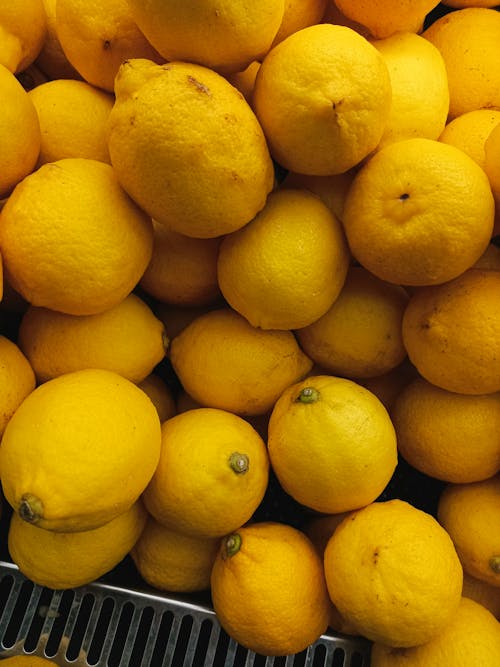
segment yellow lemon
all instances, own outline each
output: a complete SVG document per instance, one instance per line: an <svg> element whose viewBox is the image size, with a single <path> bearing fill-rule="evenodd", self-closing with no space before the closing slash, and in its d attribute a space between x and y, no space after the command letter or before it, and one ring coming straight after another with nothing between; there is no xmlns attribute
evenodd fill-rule
<svg viewBox="0 0 500 667"><path fill-rule="evenodd" d="M129 509L103 525L90 530L69 533L43 529L24 521L18 514L13 513L10 520L8 532L8 546L10 557L24 575L36 584L53 589L66 589L78 587L91 583L109 572L127 556L139 538L146 522L147 512L139 499Z"/></svg>
<svg viewBox="0 0 500 667"><path fill-rule="evenodd" d="M13 188L26 176L32 172L36 165L41 145L41 136L39 120L34 104L21 84L7 68L0 64L0 93L2 100L2 107L0 113L0 139L2 147L2 169L0 175L0 196L4 197L10 194Z"/></svg>
<svg viewBox="0 0 500 667"><path fill-rule="evenodd" d="M439 388L419 376L403 388L391 411L391 415L397 436L399 452L411 465L425 474L448 482L463 483L478 481L489 478L500 471L500 442L498 435L500 428L500 392L480 395L465 395Z"/></svg>
<svg viewBox="0 0 500 667"><path fill-rule="evenodd" d="M442 665L449 665L455 667L466 667L472 664L476 664L482 667L495 667L500 662L500 625L493 615L479 603L463 597L457 610L447 625L438 636L420 646L405 648L391 648L376 642L372 647L370 667L428 667Z"/></svg>
<svg viewBox="0 0 500 667"><path fill-rule="evenodd" d="M279 28L273 40L272 46L274 46L285 39L285 38L303 28L320 23L321 23L327 7L330 0L287 0L285 4L283 17Z"/></svg>
<svg viewBox="0 0 500 667"><path fill-rule="evenodd" d="M500 588L500 535L497 529L500 522L500 474L481 481L461 484L447 484L439 497L437 508L437 518L450 535L453 541L464 570L471 575L496 587Z"/></svg>
<svg viewBox="0 0 500 667"><path fill-rule="evenodd" d="M254 60L261 59L269 49L283 19L285 0L255 0L250 3L240 0L222 3L211 0L203 0L193 3L175 0L128 0L133 18L151 43L166 60L194 62L221 72L234 72L243 70Z"/></svg>
<svg viewBox="0 0 500 667"><path fill-rule="evenodd" d="M389 371L381 375L368 378L362 378L357 381L367 388L379 398L388 411L391 411L394 404L399 395L405 386L418 376L418 373L413 365L409 361L406 357L402 363Z"/></svg>
<svg viewBox="0 0 500 667"><path fill-rule="evenodd" d="M386 64L390 75L392 93L391 110L381 139L378 148L392 142L413 137L422 137L430 139L438 139L446 124L449 107L448 79L444 61L438 49L426 39L412 32L398 32L389 37L371 42L380 53Z"/></svg>
<svg viewBox="0 0 500 667"><path fill-rule="evenodd" d="M311 175L326 175L342 173L360 163L379 143L389 114L391 95L391 85L387 67L380 53L363 37L350 28L329 24L316 24L294 33L274 47L264 59L256 77L252 100L252 105L266 135L273 158L285 169Z"/></svg>
<svg viewBox="0 0 500 667"><path fill-rule="evenodd" d="M484 170L485 166L485 142L491 132L496 125L500 124L500 109L477 109L463 114L454 118L447 124L439 137L440 141L454 145L462 150L475 160Z"/></svg>
<svg viewBox="0 0 500 667"><path fill-rule="evenodd" d="M248 103L251 104L256 76L261 64L260 61L253 60L243 71L226 74L225 77L232 85L240 91Z"/></svg>
<svg viewBox="0 0 500 667"><path fill-rule="evenodd" d="M377 38L385 38L399 32L419 32L426 16L439 2L435 0L380 0L376 3L366 0L330 0L334 1L339 10L349 18L367 27L372 35Z"/></svg>
<svg viewBox="0 0 500 667"><path fill-rule="evenodd" d="M310 376L287 388L276 401L268 424L268 449L272 468L285 491L301 504L323 513L338 513L356 509L374 501L383 491L393 474L397 463L396 435L388 413L378 398L367 389L348 379L325 375Z"/></svg>
<svg viewBox="0 0 500 667"><path fill-rule="evenodd" d="M6 274L13 287L30 303L74 315L87 315L101 312L123 300L137 284L151 258L153 243L152 221L128 196L120 186L111 165L85 158L68 158L43 165L19 183L7 201L1 212L0 243Z"/></svg>
<svg viewBox="0 0 500 667"><path fill-rule="evenodd" d="M476 269L470 269L453 280L443 284L421 288L412 295L404 314L402 327L403 339L410 360L424 378L435 385L449 391L465 394L488 394L500 391L500 322L497 304L500 292L500 273L496 271Z"/></svg>
<svg viewBox="0 0 500 667"><path fill-rule="evenodd" d="M197 408L178 414L162 424L162 443L159 463L142 497L150 514L163 525L173 530L198 537L219 537L236 529L249 520L261 502L267 487L269 462L265 443L256 431L245 419L224 410L209 408Z"/></svg>
<svg viewBox="0 0 500 667"><path fill-rule="evenodd" d="M141 577L150 585L160 590L187 593L191 593L210 589L210 574L219 548L220 538L200 537L192 536L168 529L149 515L146 525L141 535L132 549L130 554Z"/></svg>
<svg viewBox="0 0 500 667"><path fill-rule="evenodd" d="M350 258L342 227L325 204L315 195L306 190L283 189L270 194L264 207L251 222L241 229L226 236L222 241L218 255L217 270L218 281L222 294L228 303L254 326L266 329L293 329L307 326L323 315L336 299L344 283Z"/></svg>
<svg viewBox="0 0 500 667"><path fill-rule="evenodd" d="M38 115L41 133L41 145L38 164L56 161L65 158L86 158L110 162L107 144L107 121L115 99L110 94L82 81L67 79L59 79L46 82L33 88L29 93Z"/></svg>
<svg viewBox="0 0 500 667"><path fill-rule="evenodd" d="M109 0L104 4L96 0L57 0L56 4L55 23L56 35L67 59L85 81L109 92L114 91L114 80L122 63L131 58L145 58L158 62L164 62L164 58L159 55L140 30L132 17L128 0Z"/></svg>
<svg viewBox="0 0 500 667"><path fill-rule="evenodd" d="M474 109L500 107L500 72L497 66L500 56L500 13L492 9L475 6L450 12L433 22L421 35L428 40L440 51L446 65L450 95L449 117L452 119Z"/></svg>
<svg viewBox="0 0 500 667"><path fill-rule="evenodd" d="M330 373L352 378L363 378L381 375L388 372L400 364L407 356L402 337L402 319L409 298L403 287L380 280L361 266L351 266L341 291L331 306L324 314L309 325L295 331L302 348L313 361Z"/></svg>
<svg viewBox="0 0 500 667"><path fill-rule="evenodd" d="M274 169L263 132L252 110L241 94L225 78L208 68L195 64L177 62L159 66L147 60L136 59L125 62L120 69L115 83L116 103L110 115L109 146L112 164L122 186L152 218L179 233L200 238L214 237L234 231L250 221L264 205L267 195L274 186Z"/></svg>
<svg viewBox="0 0 500 667"><path fill-rule="evenodd" d="M460 604L463 576L462 567L449 535L433 516L399 499L373 503L348 515L335 530L326 547L324 560L327 584L330 596L344 618L366 638L393 647L411 647L430 641L445 629L452 619Z"/></svg>
<svg viewBox="0 0 500 667"><path fill-rule="evenodd" d="M153 220L154 241L152 257L140 281L141 288L158 301L185 306L194 306L212 303L221 296L217 278L217 259L222 238L195 238L180 234Z"/></svg>
<svg viewBox="0 0 500 667"><path fill-rule="evenodd" d="M290 385L304 377L312 368L313 363L301 350L292 332L284 330L262 330L252 326L245 318L230 308L220 308L195 317L171 342L169 357L173 367L184 389L201 405L223 409L242 415L264 414L269 411L281 393Z"/></svg>
<svg viewBox="0 0 500 667"><path fill-rule="evenodd" d="M0 450L1 481L5 497L21 518L42 528L65 532L88 530L101 526L130 508L147 486L159 461L161 441L160 422L155 407L145 393L130 381L111 371L88 369L62 375L39 386L27 396L18 408L5 429Z"/></svg>
<svg viewBox="0 0 500 667"><path fill-rule="evenodd" d="M26 397L35 389L36 381L34 371L30 363L17 344L5 336L0 334L0 438L3 433L7 424L17 408Z"/></svg>
<svg viewBox="0 0 500 667"><path fill-rule="evenodd" d="M472 576L464 571L463 596L471 599L486 607L500 622L500 593L499 588L485 581Z"/></svg>
<svg viewBox="0 0 500 667"><path fill-rule="evenodd" d="M309 538L305 534L294 527L276 522L258 522L241 528L223 539L212 570L211 591L214 608L222 627L240 644L262 655L288 655L301 652L318 639L327 628L330 608L321 560Z"/></svg>
<svg viewBox="0 0 500 667"><path fill-rule="evenodd" d="M475 161L458 148L438 141L424 138L413 138L395 142L380 149L356 174L345 201L343 222L349 245L354 256L364 267L383 280L398 284L414 286L443 283L456 277L472 266L482 254L491 240L494 220L494 202L488 180L484 172Z"/></svg>
<svg viewBox="0 0 500 667"><path fill-rule="evenodd" d="M41 307L30 306L24 314L20 323L18 340L19 346L30 362L40 383L66 373L87 368L100 368L113 371L136 383L145 379L165 356L168 343L163 324L144 301L132 293L116 305L99 314L84 316L69 315Z"/></svg>
<svg viewBox="0 0 500 667"><path fill-rule="evenodd" d="M21 72L32 64L42 49L47 32L46 18L42 0L11 0L1 3L0 12L0 64L14 73Z"/></svg>
<svg viewBox="0 0 500 667"><path fill-rule="evenodd" d="M500 211L500 121L491 130L485 140L484 147L484 169L488 177L497 207Z"/></svg>

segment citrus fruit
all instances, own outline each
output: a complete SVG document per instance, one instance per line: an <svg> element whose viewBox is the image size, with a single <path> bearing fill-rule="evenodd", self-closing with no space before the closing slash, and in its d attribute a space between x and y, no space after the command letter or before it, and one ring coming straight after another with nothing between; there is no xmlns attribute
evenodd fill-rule
<svg viewBox="0 0 500 667"><path fill-rule="evenodd" d="M61 46L57 33L56 20L56 4L57 0L41 0L45 11L46 27L46 35L41 49L35 61L36 66L47 76L49 80L64 79L81 79L80 75L69 61Z"/></svg>
<svg viewBox="0 0 500 667"><path fill-rule="evenodd" d="M38 165L64 158L86 158L110 162L107 144L107 122L114 100L110 94L83 81L68 79L59 79L46 82L33 88L29 93L38 115L41 133L41 144Z"/></svg>
<svg viewBox="0 0 500 667"><path fill-rule="evenodd" d="M155 408L146 394L130 381L113 372L99 369L88 369L62 375L39 386L26 397L10 420L4 432L0 452L1 482L6 499L23 520L43 528L64 532L89 530L103 525L131 507L148 484L158 464L161 444L160 422Z"/></svg>
<svg viewBox="0 0 500 667"><path fill-rule="evenodd" d="M3 658L4 666L2 667L45 667L58 665L58 663L48 659L33 655L21 654L19 655L11 656L7 658Z"/></svg>
<svg viewBox="0 0 500 667"><path fill-rule="evenodd" d="M392 93L391 110L378 148L398 140L416 137L422 137L434 140L438 138L445 127L449 108L448 78L444 61L438 49L426 39L412 32L397 32L388 38L370 41L381 55L389 71Z"/></svg>
<svg viewBox="0 0 500 667"><path fill-rule="evenodd" d="M284 8L284 12L282 20L271 46L273 47L290 35L306 27L321 23L327 7L330 0L286 0Z"/></svg>
<svg viewBox="0 0 500 667"><path fill-rule="evenodd" d="M281 393L290 385L304 377L312 369L312 362L301 350L292 332L283 330L262 330L253 326L242 316L230 308L219 308L200 315L193 320L171 341L169 355L173 368L183 387L196 401L205 406L219 408L243 415L264 414L270 410Z"/></svg>
<svg viewBox="0 0 500 667"><path fill-rule="evenodd" d="M462 484L448 484L443 490L439 498L437 509L437 518L452 538L464 570L471 575L496 587L500 587L500 536L497 529L500 521L500 474L481 481Z"/></svg>
<svg viewBox="0 0 500 667"><path fill-rule="evenodd" d="M371 667L436 667L440 665L452 665L456 667L466 667L471 664L477 664L486 667L495 667L500 659L500 625L491 613L481 605L463 596L457 610L448 624L439 635L423 645L409 648L392 648L376 643L371 648Z"/></svg>
<svg viewBox="0 0 500 667"><path fill-rule="evenodd" d="M100 368L113 371L136 383L145 379L165 356L168 343L163 324L153 313L147 304L132 292L124 300L99 314L83 316L70 315L41 307L29 306L20 322L18 340L19 346L30 362L40 383L68 372L89 368Z"/></svg>
<svg viewBox="0 0 500 667"><path fill-rule="evenodd" d="M500 121L491 130L485 140L484 147L484 162L483 167L489 179L493 194L498 208L500 208Z"/></svg>
<svg viewBox="0 0 500 667"><path fill-rule="evenodd" d="M500 57L500 13L492 9L481 7L469 7L450 12L435 21L421 34L439 49L445 63L448 77L450 97L449 119L475 109L500 107L500 73L496 64Z"/></svg>
<svg viewBox="0 0 500 667"><path fill-rule="evenodd" d="M471 157L484 169L485 165L485 141L495 126L500 124L500 109L477 109L465 113L452 119L445 127L443 131L439 137L439 141L453 145L461 149Z"/></svg>
<svg viewBox="0 0 500 667"><path fill-rule="evenodd" d="M225 78L243 95L247 102L251 105L251 103L256 76L261 64L260 61L254 60L243 70L239 72L230 73L225 75Z"/></svg>
<svg viewBox="0 0 500 667"><path fill-rule="evenodd" d="M14 289L32 304L75 315L87 315L99 313L122 301L137 284L150 259L153 245L152 221L128 196L120 186L111 165L85 158L66 158L42 166L18 184L2 210L2 224L0 230L0 243L6 274Z"/></svg>
<svg viewBox="0 0 500 667"><path fill-rule="evenodd" d="M331 306L324 314L309 325L296 331L296 335L303 350L313 361L330 373L351 378L365 378L384 374L399 365L406 356L401 333L403 314L408 301L408 295L402 287L379 279L361 266L351 266L341 291Z"/></svg>
<svg viewBox="0 0 500 667"><path fill-rule="evenodd" d="M246 100L226 79L209 68L195 64L176 62L161 66L144 59L127 60L120 68L115 83L116 102L110 115L109 132L109 149L113 166L122 186L152 218L179 233L200 238L214 237L234 231L250 221L263 206L267 196L274 186L274 168L262 129Z"/></svg>
<svg viewBox="0 0 500 667"><path fill-rule="evenodd" d="M461 597L463 571L451 538L434 517L402 500L393 500L373 503L348 515L334 532L327 545L324 559L326 579L330 596L344 618L366 638L393 647L409 647L425 643L441 633L456 613Z"/></svg>
<svg viewBox="0 0 500 667"><path fill-rule="evenodd" d="M25 521L16 513L12 514L9 524L8 535L8 548L10 556L21 572L34 583L54 589L67 589L89 584L109 572L127 556L139 537L146 523L147 513L139 499L127 510L103 525L90 530L66 533L43 529Z"/></svg>
<svg viewBox="0 0 500 667"><path fill-rule="evenodd" d="M224 410L209 408L198 408L178 414L162 424L162 443L159 463L142 497L149 512L158 522L173 530L197 537L219 537L236 529L249 520L262 500L267 486L269 462L265 443L249 423L240 417Z"/></svg>
<svg viewBox="0 0 500 667"><path fill-rule="evenodd" d="M17 344L5 336L0 334L0 385L1 389L0 398L0 438L3 433L7 424L17 408L34 388L36 383L34 371L30 363Z"/></svg>
<svg viewBox="0 0 500 667"><path fill-rule="evenodd" d="M176 414L176 403L173 392L169 385L157 374L153 372L136 385L146 393L156 408L161 423Z"/></svg>
<svg viewBox="0 0 500 667"><path fill-rule="evenodd" d="M149 41L167 61L177 61L194 62L221 72L232 72L244 70L252 61L261 59L268 51L282 21L284 12L284 0L255 0L250 3L243 0L221 3L214 0L202 0L195 3L188 3L178 0L128 0L132 16Z"/></svg>
<svg viewBox="0 0 500 667"><path fill-rule="evenodd" d="M316 195L306 190L281 189L271 193L264 207L255 218L241 229L226 236L221 242L217 264L218 281L222 294L230 306L246 318L253 326L265 329L293 329L307 326L323 315L335 301L344 283L350 258L342 227L326 205Z"/></svg>
<svg viewBox="0 0 500 667"><path fill-rule="evenodd" d="M351 252L361 265L383 280L398 284L414 286L442 283L456 277L472 266L485 250L491 238L494 219L494 202L486 175L475 161L458 148L438 141L424 138L413 138L395 142L380 149L357 173L347 195L344 206L343 222Z"/></svg>
<svg viewBox="0 0 500 667"><path fill-rule="evenodd" d="M2 169L0 175L0 197L7 196L17 184L35 168L40 150L41 142L40 126L36 110L28 94L18 80L7 68L0 64L0 94L3 101L0 117L0 139L2 146Z"/></svg>
<svg viewBox="0 0 500 667"><path fill-rule="evenodd" d="M1 3L0 14L0 63L13 73L21 72L33 63L43 46L47 30L45 13L42 0L12 0Z"/></svg>
<svg viewBox="0 0 500 667"><path fill-rule="evenodd" d="M455 8L476 7L485 7L490 8L498 6L498 0L442 0L442 4L451 7Z"/></svg>
<svg viewBox="0 0 500 667"><path fill-rule="evenodd" d="M498 310L496 305L499 297L500 275L498 271L470 269L450 282L418 289L411 297L403 317L403 339L410 360L424 378L433 384L449 391L465 394L486 394L500 391L500 321L497 316Z"/></svg>
<svg viewBox="0 0 500 667"><path fill-rule="evenodd" d="M300 531L294 527L276 522L258 522L243 527L223 539L211 574L211 591L214 608L220 623L227 633L243 646L263 655L286 655L301 652L320 637L328 626L329 604L321 560L310 540Z"/></svg>
<svg viewBox="0 0 500 667"><path fill-rule="evenodd" d="M368 378L363 378L356 380L376 395L386 408L390 412L396 400L404 387L415 378L419 375L416 370L406 357L402 363L392 369L384 374Z"/></svg>
<svg viewBox="0 0 500 667"><path fill-rule="evenodd" d="M252 100L252 105L266 135L272 156L285 169L310 175L329 175L345 172L359 163L378 145L388 118L391 98L391 85L387 67L381 55L366 39L350 28L331 24L316 24L294 33L274 47L265 57L257 74Z"/></svg>
<svg viewBox="0 0 500 667"><path fill-rule="evenodd" d="M268 448L271 465L283 489L301 504L323 513L336 513L357 509L375 500L387 485L395 469L397 461L396 437L392 423L385 408L375 395L351 380L333 376L321 375L309 377L287 388L276 401L268 424Z"/></svg>
<svg viewBox="0 0 500 667"><path fill-rule="evenodd" d="M152 257L140 281L140 287L158 301L186 306L194 306L212 303L220 296L220 292L217 279L217 260L221 238L195 238L180 234L153 220L154 241Z"/></svg>
<svg viewBox="0 0 500 667"><path fill-rule="evenodd" d="M494 586L486 581L477 578L470 575L464 571L463 596L471 599L486 607L500 622L500 595L498 587Z"/></svg>
<svg viewBox="0 0 500 667"><path fill-rule="evenodd" d="M140 537L132 549L130 554L141 577L153 587L160 590L187 593L208 590L210 586L210 579L211 571L219 546L220 539L190 536L170 529L162 525L149 515L146 525Z"/></svg>
<svg viewBox="0 0 500 667"><path fill-rule="evenodd" d="M393 405L391 416L396 431L399 451L408 463L425 474L448 482L463 483L478 481L489 478L500 471L500 442L498 435L500 428L500 392L481 395L465 395L439 388L419 376L404 387Z"/></svg>
<svg viewBox="0 0 500 667"><path fill-rule="evenodd" d="M398 32L419 32L426 16L431 10L439 4L436 0L381 0L376 3L366 0L333 0L341 12L351 19L367 27L372 35L377 38L383 38L388 37Z"/></svg>
<svg viewBox="0 0 500 667"><path fill-rule="evenodd" d="M96 0L56 0L55 27L59 42L67 59L84 80L93 85L109 92L114 91L114 80L122 63L131 58L144 58L157 62L164 62L164 58L159 55L137 26L132 16L128 0L108 0L104 5Z"/></svg>

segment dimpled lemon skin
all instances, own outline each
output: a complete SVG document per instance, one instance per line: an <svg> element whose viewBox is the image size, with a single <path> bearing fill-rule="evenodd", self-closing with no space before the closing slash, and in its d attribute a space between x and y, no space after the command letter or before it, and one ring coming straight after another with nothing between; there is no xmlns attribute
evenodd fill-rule
<svg viewBox="0 0 500 667"><path fill-rule="evenodd" d="M139 497L149 482L159 461L161 442L161 427L156 409L145 393L130 381L111 371L87 369L63 375L38 386L19 406L4 432L0 454L3 492L8 502L20 516L42 528L68 532L97 528L127 510Z"/></svg>
<svg viewBox="0 0 500 667"><path fill-rule="evenodd" d="M442 632L452 618L460 603L463 579L463 571L451 538L434 517L399 499L384 502L375 502L348 515L335 530L325 549L324 561L326 577L330 597L343 617L365 638L394 647L409 647L423 644Z"/></svg>
<svg viewBox="0 0 500 667"><path fill-rule="evenodd" d="M390 111L391 87L388 69L379 52L363 37L348 27L329 24L317 24L298 31L281 42L268 53L257 73L252 100L252 105L266 135L273 158L287 170L310 175L330 175L342 173L355 166L375 149L381 138Z"/></svg>
<svg viewBox="0 0 500 667"><path fill-rule="evenodd" d="M151 220L130 198L120 186L111 165L85 158L67 158L43 165L17 185L2 210L2 223L0 227L0 245L6 274L12 287L31 304L75 315L88 315L101 312L123 300L134 288L142 275L151 257L153 245L153 232Z"/></svg>
<svg viewBox="0 0 500 667"><path fill-rule="evenodd" d="M242 94L220 75L208 68L196 64L173 62L160 66L143 59L131 59L121 66L115 81L116 102L109 118L109 149L112 163L120 183L135 201L155 220L182 234L202 238L214 237L234 231L249 222L264 205L268 194L274 186L274 168L261 126Z"/></svg>

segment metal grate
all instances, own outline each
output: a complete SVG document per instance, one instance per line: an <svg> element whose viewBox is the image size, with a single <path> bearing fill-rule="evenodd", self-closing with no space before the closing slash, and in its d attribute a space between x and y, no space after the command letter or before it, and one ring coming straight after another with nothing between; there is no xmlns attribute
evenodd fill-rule
<svg viewBox="0 0 500 667"><path fill-rule="evenodd" d="M49 658L61 665L72 665L76 667L340 667L369 667L369 643L357 638L324 635L302 653L284 657L265 657L249 651L232 640L219 625L212 609L205 605L193 604L182 599L124 588L99 582L76 589L56 591L38 586L25 578L12 563L0 561L0 655L4 657L26 653Z"/></svg>

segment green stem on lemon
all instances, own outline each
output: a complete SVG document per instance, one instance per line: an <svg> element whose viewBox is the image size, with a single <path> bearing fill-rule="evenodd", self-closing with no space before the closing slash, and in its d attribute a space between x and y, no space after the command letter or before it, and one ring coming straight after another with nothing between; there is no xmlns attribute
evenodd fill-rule
<svg viewBox="0 0 500 667"><path fill-rule="evenodd" d="M248 455L237 452L233 452L230 456L228 460L231 468L235 473L239 474L243 474L247 472L249 468L249 460Z"/></svg>
<svg viewBox="0 0 500 667"><path fill-rule="evenodd" d="M489 565L492 570L495 574L500 574L500 555L496 555L492 557L491 557L489 561Z"/></svg>
<svg viewBox="0 0 500 667"><path fill-rule="evenodd" d="M233 533L226 537L224 541L222 555L224 559L229 558L235 555L239 551L242 542L241 537L238 533Z"/></svg>
<svg viewBox="0 0 500 667"><path fill-rule="evenodd" d="M316 402L319 399L320 393L318 390L313 387L308 386L308 387L303 388L297 397L295 402L299 402L307 404Z"/></svg>
<svg viewBox="0 0 500 667"><path fill-rule="evenodd" d="M43 504L40 499L32 494L24 494L21 498L19 505L18 512L20 518L29 523L35 524L43 517Z"/></svg>

